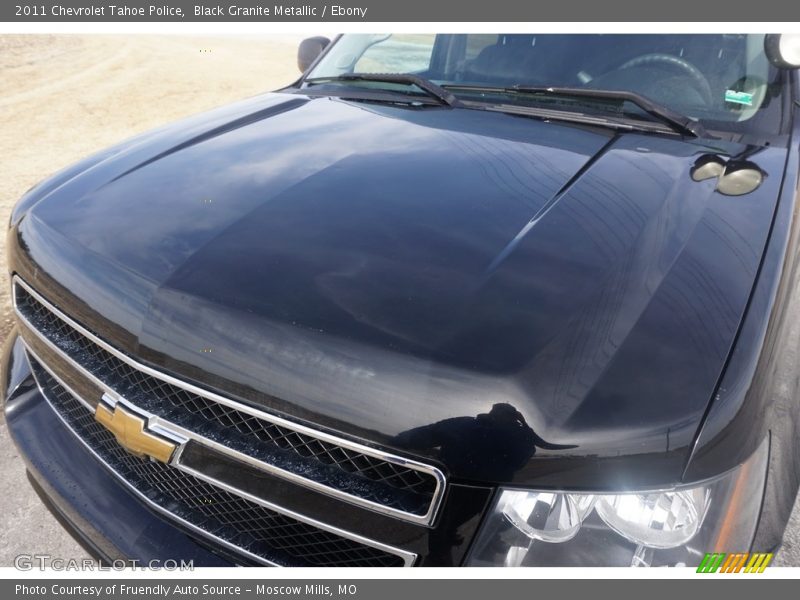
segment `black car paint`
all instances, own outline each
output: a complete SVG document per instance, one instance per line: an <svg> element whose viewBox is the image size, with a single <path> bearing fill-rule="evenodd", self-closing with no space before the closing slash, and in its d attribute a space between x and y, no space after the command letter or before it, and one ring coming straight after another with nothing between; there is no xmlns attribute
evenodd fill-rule
<svg viewBox="0 0 800 600"><path fill-rule="evenodd" d="M776 399L773 367L782 350L797 346L783 322L794 312L798 124L787 140L756 148L726 141L607 131L463 109L391 107L334 99L278 94L257 98L162 129L85 162L30 191L14 211L8 247L10 268L112 344L150 364L282 415L438 463L455 482L569 489L628 489L658 487L715 476L741 462L770 431L773 435L768 524L759 530L759 546L770 547L779 540L798 481L796 393ZM696 159L710 153L728 158L746 154L767 176L758 191L731 198L714 191L714 180L694 182L689 174ZM533 442L514 445L516 469L497 469L504 458L494 442L518 421L504 406L521 416ZM776 454L775 436L785 441Z"/></svg>
<svg viewBox="0 0 800 600"><path fill-rule="evenodd" d="M766 437L770 437L770 459L764 499L753 548L773 549L780 544L800 486L800 410L800 382L797 375L800 367L797 356L800 339L795 323L800 323L800 274L798 260L800 249L800 221L796 218L800 199L800 121L797 117L800 79L796 71L791 73L794 123L781 186L780 200L774 217L768 246L765 250L756 283L734 346L688 460L683 477L688 482L710 477L745 460Z"/></svg>

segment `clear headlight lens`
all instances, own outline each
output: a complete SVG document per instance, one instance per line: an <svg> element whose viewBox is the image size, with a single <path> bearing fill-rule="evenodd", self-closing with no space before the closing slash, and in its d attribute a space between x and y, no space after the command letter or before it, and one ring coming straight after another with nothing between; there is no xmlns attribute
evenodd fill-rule
<svg viewBox="0 0 800 600"><path fill-rule="evenodd" d="M502 495L503 505L500 509L504 517L519 530L532 539L555 543L566 542L577 534L586 515L595 501L592 496L537 492L508 491Z"/></svg>
<svg viewBox="0 0 800 600"><path fill-rule="evenodd" d="M637 494L603 495L598 498L595 508L597 513L607 526L624 537L638 544L654 548L672 548L686 543L692 539L699 529L706 511L709 496L707 488L702 487L688 490Z"/></svg>
<svg viewBox="0 0 800 600"><path fill-rule="evenodd" d="M721 477L695 486L666 490L610 494L566 493L504 489L499 492L493 509L481 528L467 564L476 566L697 566L707 552L747 552L750 548L761 504L767 464L767 442L745 464Z"/></svg>

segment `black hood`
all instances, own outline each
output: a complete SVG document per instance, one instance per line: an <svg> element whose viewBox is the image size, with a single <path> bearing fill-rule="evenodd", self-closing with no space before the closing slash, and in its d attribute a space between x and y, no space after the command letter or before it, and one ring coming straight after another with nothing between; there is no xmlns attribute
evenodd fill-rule
<svg viewBox="0 0 800 600"><path fill-rule="evenodd" d="M715 191L716 180L693 181L690 169L701 156L713 153L725 160L747 150L743 146L589 128L466 109L391 107L330 99L277 94L258 98L172 126L120 147L32 191L18 229L20 273L116 345L150 363L297 418L398 449L446 460L455 478L486 479L482 456L498 452L486 440L507 428L525 427L529 457L510 457L502 478L529 483L568 463L527 458L575 460L653 455L669 456L676 477L727 358L752 289L774 211L786 151L773 147L749 154L767 176L758 190L744 196L725 196Z"/></svg>

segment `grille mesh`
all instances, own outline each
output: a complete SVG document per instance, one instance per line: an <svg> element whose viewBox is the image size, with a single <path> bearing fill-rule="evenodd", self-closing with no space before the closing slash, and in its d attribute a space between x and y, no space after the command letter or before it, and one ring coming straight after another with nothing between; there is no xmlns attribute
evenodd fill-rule
<svg viewBox="0 0 800 600"><path fill-rule="evenodd" d="M404 563L400 557L287 517L167 465L129 454L116 441L113 435L95 421L91 412L31 357L34 375L52 405L83 440L124 479L152 502L212 535L247 551L278 564L297 566L366 566L401 567Z"/></svg>
<svg viewBox="0 0 800 600"><path fill-rule="evenodd" d="M427 514L436 490L436 479L430 474L391 463L265 420L170 384L132 367L89 339L60 318L19 285L15 285L16 308L42 334L84 368L127 399L145 410L258 459L332 488L384 506L417 515Z"/></svg>

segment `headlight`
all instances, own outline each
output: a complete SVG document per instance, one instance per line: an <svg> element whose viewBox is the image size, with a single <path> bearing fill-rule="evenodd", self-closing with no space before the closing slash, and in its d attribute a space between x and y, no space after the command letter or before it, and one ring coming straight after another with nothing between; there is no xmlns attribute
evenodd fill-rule
<svg viewBox="0 0 800 600"><path fill-rule="evenodd" d="M467 562L471 566L698 566L706 552L748 552L753 538L762 500L767 464L767 444L766 440L754 455L744 464L721 477L695 485L665 490L617 493L576 493L501 489L492 510L482 526Z"/></svg>

